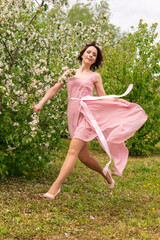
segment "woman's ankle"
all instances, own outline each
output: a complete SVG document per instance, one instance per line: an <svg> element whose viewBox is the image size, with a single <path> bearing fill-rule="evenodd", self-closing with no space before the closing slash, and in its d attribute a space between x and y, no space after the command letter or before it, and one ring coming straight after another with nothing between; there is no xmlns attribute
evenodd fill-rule
<svg viewBox="0 0 160 240"><path fill-rule="evenodd" d="M105 175L102 171L102 175L105 179L106 181L107 179L108 184L111 184L112 183L112 179L110 178L109 174L107 174Z"/></svg>
<svg viewBox="0 0 160 240"><path fill-rule="evenodd" d="M48 192L50 194L55 195L60 188L62 186L54 183L53 183Z"/></svg>

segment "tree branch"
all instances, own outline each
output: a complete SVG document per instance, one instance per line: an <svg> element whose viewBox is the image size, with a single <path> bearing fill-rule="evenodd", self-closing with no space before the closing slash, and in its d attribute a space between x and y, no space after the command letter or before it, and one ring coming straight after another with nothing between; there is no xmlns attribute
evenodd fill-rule
<svg viewBox="0 0 160 240"><path fill-rule="evenodd" d="M40 7L40 5L37 0L34 1L37 3Z"/></svg>
<svg viewBox="0 0 160 240"><path fill-rule="evenodd" d="M6 44L3 40L1 40L7 51L11 59L12 61L13 59L12 54L10 52ZM1 38L2 36L2 34L0 33Z"/></svg>
<svg viewBox="0 0 160 240"><path fill-rule="evenodd" d="M28 22L28 26L29 26L37 15L40 10L42 7L44 3L44 0L42 0L41 5L40 3L39 8L35 14L31 19L29 23Z"/></svg>

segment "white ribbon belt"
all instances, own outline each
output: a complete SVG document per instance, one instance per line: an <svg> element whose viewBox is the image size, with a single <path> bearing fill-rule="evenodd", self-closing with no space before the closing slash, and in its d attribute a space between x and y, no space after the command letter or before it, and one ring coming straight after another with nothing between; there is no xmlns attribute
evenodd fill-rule
<svg viewBox="0 0 160 240"><path fill-rule="evenodd" d="M106 165L103 170L103 173L106 174L108 170L108 168L111 162L111 156L107 142L98 124L93 115L89 109L87 105L84 101L90 100L90 101L94 100L98 100L112 98L117 98L126 96L132 89L133 88L133 84L130 84L125 92L121 95L110 95L97 97L91 96L87 96L80 98L82 99L76 98L70 98L71 100L75 100L80 101L80 103L84 110L88 119L89 119L92 124L92 125L98 136L104 149L110 158L110 160Z"/></svg>

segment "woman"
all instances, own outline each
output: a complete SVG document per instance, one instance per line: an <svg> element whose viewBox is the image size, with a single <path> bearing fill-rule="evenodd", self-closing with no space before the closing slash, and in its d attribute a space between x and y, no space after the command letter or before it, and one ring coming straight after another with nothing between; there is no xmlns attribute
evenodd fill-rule
<svg viewBox="0 0 160 240"><path fill-rule="evenodd" d="M93 99L87 97L93 95L93 89L96 88L97 96L105 96L101 98L106 96L102 83L101 75L91 70L97 68L97 69L102 65L103 59L101 50L94 42L86 44L80 53L78 59L81 64L80 68L76 71L76 75L70 78L67 84L68 94L68 124L71 137L71 141L67 155L56 181L52 185L49 190L44 196L49 199L54 199L56 195L60 192L61 185L66 178L72 171L76 163L78 156L82 163L83 163L89 168L99 173L107 180L110 190L114 187L115 183L111 175L111 172L108 166L103 169L96 159L90 156L88 151L87 142L97 137L102 146L114 162L114 174L121 175L127 162L128 156L128 151L123 142L135 133L134 132L140 128L147 118L143 110L138 104L130 103L122 99L110 98L105 99ZM67 70L60 79L60 81L50 88L40 102L34 107L34 111L39 112L46 101L55 96L55 95L64 84L63 80L68 73Z"/></svg>

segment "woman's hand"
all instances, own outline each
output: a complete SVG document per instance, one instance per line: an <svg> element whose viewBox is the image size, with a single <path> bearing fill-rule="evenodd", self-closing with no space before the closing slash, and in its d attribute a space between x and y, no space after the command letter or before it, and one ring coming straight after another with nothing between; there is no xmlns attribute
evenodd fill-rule
<svg viewBox="0 0 160 240"><path fill-rule="evenodd" d="M126 104L128 104L128 101L125 100L120 98L114 98L114 101L116 101Z"/></svg>
<svg viewBox="0 0 160 240"><path fill-rule="evenodd" d="M35 112L40 112L43 106L43 104L39 103L35 105L33 109Z"/></svg>

